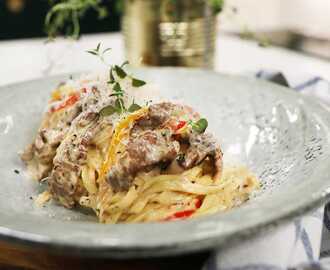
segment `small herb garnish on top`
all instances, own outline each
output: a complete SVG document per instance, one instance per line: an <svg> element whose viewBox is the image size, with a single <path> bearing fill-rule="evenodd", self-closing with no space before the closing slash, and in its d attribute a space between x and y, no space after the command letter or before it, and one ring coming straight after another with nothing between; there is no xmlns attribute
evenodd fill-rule
<svg viewBox="0 0 330 270"><path fill-rule="evenodd" d="M114 106L110 105L108 105L101 109L100 114L102 116L109 116L115 113L116 112L117 112L116 108Z"/></svg>
<svg viewBox="0 0 330 270"><path fill-rule="evenodd" d="M86 52L95 56L99 57L100 60L105 64L107 64L105 58L106 53L110 51L112 49L110 48L106 48L102 50L101 49L101 43L98 43L97 47L95 49L87 50Z"/></svg>
<svg viewBox="0 0 330 270"><path fill-rule="evenodd" d="M132 78L132 86L135 87L140 87L146 84L146 82L135 78Z"/></svg>
<svg viewBox="0 0 330 270"><path fill-rule="evenodd" d="M114 68L116 72L116 73L119 77L123 79L124 78L128 75L127 74L123 69L124 68L122 68L117 65L115 65Z"/></svg>
<svg viewBox="0 0 330 270"><path fill-rule="evenodd" d="M128 109L128 112L132 112L131 113L140 109L141 109L141 106L135 103L134 104L134 100L133 102Z"/></svg>
<svg viewBox="0 0 330 270"><path fill-rule="evenodd" d="M137 104L133 101L131 105L126 108L124 101L125 92L121 84L123 79L127 78L131 80L131 85L134 87L140 87L146 84L146 82L142 80L136 78L129 74L124 68L130 62L126 61L119 65L112 65L108 64L105 60L105 55L111 48L101 49L101 43L99 43L95 49L89 50L87 52L95 56L99 57L101 61L109 67L109 77L108 84L113 85L112 89L113 91L110 96L116 97L114 107L113 105L109 105L103 108L99 113L103 116L107 116L116 113L120 114L124 112L133 112L141 108L141 106Z"/></svg>
<svg viewBox="0 0 330 270"><path fill-rule="evenodd" d="M196 132L202 134L200 133L204 133L208 126L208 121L204 118L202 118L195 122L191 121L190 121L187 123L191 125L192 129Z"/></svg>

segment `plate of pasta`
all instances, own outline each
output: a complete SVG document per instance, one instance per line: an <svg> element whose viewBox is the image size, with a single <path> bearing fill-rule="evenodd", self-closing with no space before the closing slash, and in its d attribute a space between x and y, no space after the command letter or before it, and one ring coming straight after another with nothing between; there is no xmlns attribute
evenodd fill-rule
<svg viewBox="0 0 330 270"><path fill-rule="evenodd" d="M239 239L262 229L288 220L322 203L329 192L328 176L330 167L329 150L329 119L328 108L317 101L294 93L288 89L265 82L207 71L167 68L143 69L131 70L124 65L111 65L107 71L91 73L50 77L3 87L0 114L1 157L0 238L29 246L44 247L57 252L68 249L73 253L97 256L127 257L168 255L210 248Z"/></svg>

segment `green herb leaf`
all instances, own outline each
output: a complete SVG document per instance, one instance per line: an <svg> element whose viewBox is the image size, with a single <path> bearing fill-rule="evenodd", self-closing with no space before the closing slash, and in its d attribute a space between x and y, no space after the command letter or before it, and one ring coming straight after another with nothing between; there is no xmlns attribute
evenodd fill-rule
<svg viewBox="0 0 330 270"><path fill-rule="evenodd" d="M110 68L109 75L109 79L108 83L112 84L115 83L115 77L114 79L112 68Z"/></svg>
<svg viewBox="0 0 330 270"><path fill-rule="evenodd" d="M125 71L120 67L117 65L116 64L114 68L115 70L115 71L120 78L125 78L127 75Z"/></svg>
<svg viewBox="0 0 330 270"><path fill-rule="evenodd" d="M135 78L132 78L132 86L135 87L140 87L146 84L146 82Z"/></svg>
<svg viewBox="0 0 330 270"><path fill-rule="evenodd" d="M95 50L98 52L100 48L101 44L100 42L99 42Z"/></svg>
<svg viewBox="0 0 330 270"><path fill-rule="evenodd" d="M118 92L123 92L123 91L119 83L117 82L116 82L113 88L113 91Z"/></svg>
<svg viewBox="0 0 330 270"><path fill-rule="evenodd" d="M88 50L85 52L92 54L92 55L96 55L97 57L98 54L99 53L93 50Z"/></svg>
<svg viewBox="0 0 330 270"><path fill-rule="evenodd" d="M132 112L131 113L138 110L142 108L141 106L133 102L128 109L128 112Z"/></svg>
<svg viewBox="0 0 330 270"><path fill-rule="evenodd" d="M107 62L105 58L105 55L109 50L110 52L111 48L101 49L102 45L100 42L96 45L98 46L94 49L86 51L87 52L93 55L98 57L101 61L102 62L106 65L109 66L109 64ZM111 81L107 82L110 83L111 83Z"/></svg>
<svg viewBox="0 0 330 270"><path fill-rule="evenodd" d="M102 116L109 116L116 112L117 112L116 108L111 105L109 105L101 109L100 114Z"/></svg>
<svg viewBox="0 0 330 270"><path fill-rule="evenodd" d="M204 118L202 118L196 122L192 124L192 129L197 132L200 133L204 133L206 129L208 126L208 121Z"/></svg>
<svg viewBox="0 0 330 270"><path fill-rule="evenodd" d="M116 98L115 105L116 111L119 113L123 113L126 109L124 105L124 103L123 99L119 98L117 100Z"/></svg>

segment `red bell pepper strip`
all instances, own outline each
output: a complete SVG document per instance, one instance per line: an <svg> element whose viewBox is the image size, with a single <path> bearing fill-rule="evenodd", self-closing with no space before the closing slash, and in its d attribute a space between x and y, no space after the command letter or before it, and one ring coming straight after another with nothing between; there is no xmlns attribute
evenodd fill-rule
<svg viewBox="0 0 330 270"><path fill-rule="evenodd" d="M164 219L164 221L169 221L179 219L184 219L189 217L196 212L196 210L200 208L202 204L202 200L201 199L197 199L197 201L195 203L195 209L187 210L177 212L170 216Z"/></svg>
<svg viewBox="0 0 330 270"><path fill-rule="evenodd" d="M182 219L190 217L196 210L194 209L192 210L188 210L180 211L175 213L171 216L166 218L165 221L175 220L178 219Z"/></svg>
<svg viewBox="0 0 330 270"><path fill-rule="evenodd" d="M199 209L201 207L202 203L202 199L198 198L195 203L196 210L197 209Z"/></svg>
<svg viewBox="0 0 330 270"><path fill-rule="evenodd" d="M71 106L77 102L80 98L80 95L76 93L77 94L73 94L68 97L64 102L57 107L56 108L52 108L51 111L52 112L56 112L67 107Z"/></svg>
<svg viewBox="0 0 330 270"><path fill-rule="evenodd" d="M187 122L185 121L179 121L179 122L175 128L174 127L174 131L176 131L182 128L186 125Z"/></svg>

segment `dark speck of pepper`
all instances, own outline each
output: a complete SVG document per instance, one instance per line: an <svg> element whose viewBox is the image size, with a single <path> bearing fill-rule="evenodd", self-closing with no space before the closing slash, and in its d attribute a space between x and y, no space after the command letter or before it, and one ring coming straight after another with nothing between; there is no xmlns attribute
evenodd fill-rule
<svg viewBox="0 0 330 270"><path fill-rule="evenodd" d="M13 171L17 174L21 173L20 172L20 171L16 169Z"/></svg>

